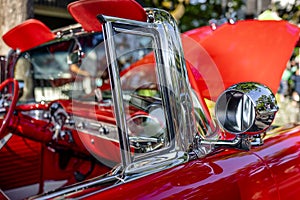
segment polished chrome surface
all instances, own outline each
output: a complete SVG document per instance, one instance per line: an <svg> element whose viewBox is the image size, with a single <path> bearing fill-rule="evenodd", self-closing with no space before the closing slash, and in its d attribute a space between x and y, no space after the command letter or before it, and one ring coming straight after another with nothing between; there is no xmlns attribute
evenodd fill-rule
<svg viewBox="0 0 300 200"><path fill-rule="evenodd" d="M30 117L37 120L47 120L48 122L49 111L45 110L30 110L26 111L23 111L21 112L22 114Z"/></svg>
<svg viewBox="0 0 300 200"><path fill-rule="evenodd" d="M111 22L106 22L103 26L104 37L105 41L105 46L107 58L107 62L109 66L108 71L110 76L110 80L112 87L112 97L114 104L114 111L116 115L116 120L118 128L118 132L120 145L120 149L122 160L123 167L124 167L131 163L132 159L130 153L129 136L127 132L126 120L124 107L123 100L123 96L121 88L121 83L119 75L119 69L118 69L116 53L114 47L115 46L113 38L114 36L113 30Z"/></svg>
<svg viewBox="0 0 300 200"><path fill-rule="evenodd" d="M108 57L110 79L113 93L112 94L114 105L114 109L116 116L116 121L118 128L122 159L122 163L128 173L139 173L145 169L149 172L154 171L160 166L162 167L166 166L162 158L169 153L173 152L177 155L188 151L196 131L194 121L194 115L192 102L190 85L188 81L184 58L182 57L183 53L180 37L176 22L169 13L156 9L146 9L146 12L153 17L153 23L140 22L105 16L101 16L100 20L104 23L105 46ZM129 131L126 122L126 112L124 109L124 102L118 68L116 61L115 45L113 39L114 35L114 31L124 34L134 34L153 38L153 43L156 65L158 84L161 94L162 103L168 132L168 143L167 145L158 141L157 145L164 144L165 148L158 148L155 145L156 150L139 155L132 156L130 152L130 144L136 140L141 142L140 138L129 137ZM180 163L188 161L188 155L186 152L185 159L178 159L182 156L170 156L171 163ZM160 158L161 162L154 162L153 158ZM174 166L174 164L167 164L167 166ZM150 141L148 137L143 139Z"/></svg>
<svg viewBox="0 0 300 200"><path fill-rule="evenodd" d="M190 157L188 158L191 160L200 158L205 156L210 153L213 149L220 147L234 148L244 150L250 150L251 146L253 143L251 142L253 138L252 137L247 135L241 134L242 135L237 135L234 139L230 140L223 140L210 138L206 139L204 139L199 136L195 136L194 139L193 146L192 144L191 149L189 152Z"/></svg>
<svg viewBox="0 0 300 200"><path fill-rule="evenodd" d="M12 133L8 133L7 135L3 137L0 141L0 151L10 139L12 137Z"/></svg>
<svg viewBox="0 0 300 200"><path fill-rule="evenodd" d="M75 123L75 128L76 126L77 130L83 133L99 137L115 141L117 142L118 140L118 136L117 129L116 125L114 125L96 120L89 119L81 117L75 116L72 117ZM105 129L105 132L102 130Z"/></svg>
<svg viewBox="0 0 300 200"><path fill-rule="evenodd" d="M52 198L66 194L71 193L88 188L94 187L98 186L102 184L105 185L105 184L112 185L118 181L120 179L118 175L111 175L109 176L97 177L93 179L88 180L88 181L66 187L52 192L46 193L29 199L44 200L50 199Z"/></svg>
<svg viewBox="0 0 300 200"><path fill-rule="evenodd" d="M219 97L216 104L216 117L220 126L226 131L231 133L238 134L245 133L252 134L256 134L260 133L264 131L270 126L273 121L278 108L275 97L269 88L259 83L248 82L237 84L229 88L223 93Z"/></svg>
<svg viewBox="0 0 300 200"><path fill-rule="evenodd" d="M172 124L171 134L175 134L175 143L176 149L186 152L193 140L194 134L196 133L194 121L195 118L193 110L190 85L188 79L184 58L182 56L184 55L180 38L180 34L177 27L177 24L173 17L167 12L157 9L146 9L147 14L150 15L156 25L160 35L159 42L159 52L161 55L161 60L159 60L158 72L161 77L161 81L164 91L163 95L164 105L166 108L166 115L169 124Z"/></svg>
<svg viewBox="0 0 300 200"><path fill-rule="evenodd" d="M146 159L132 163L125 170L125 175L129 178L131 179L134 178L129 176L133 176L136 174L143 175L147 175L147 174L159 171L172 167L185 162L188 161L188 154L185 152L173 152L171 153L167 153L163 155L160 155Z"/></svg>

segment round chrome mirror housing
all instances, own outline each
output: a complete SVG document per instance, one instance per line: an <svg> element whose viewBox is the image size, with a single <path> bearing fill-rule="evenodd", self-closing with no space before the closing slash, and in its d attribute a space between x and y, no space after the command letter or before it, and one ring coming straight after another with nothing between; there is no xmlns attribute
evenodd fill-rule
<svg viewBox="0 0 300 200"><path fill-rule="evenodd" d="M278 109L277 103L275 97L269 88L261 84L252 82L246 82L244 83L240 83L232 86L222 93L217 100L215 110L216 118L220 126L227 132L235 134L248 134L252 135L260 133L264 131L269 128L273 121L276 113Z"/></svg>

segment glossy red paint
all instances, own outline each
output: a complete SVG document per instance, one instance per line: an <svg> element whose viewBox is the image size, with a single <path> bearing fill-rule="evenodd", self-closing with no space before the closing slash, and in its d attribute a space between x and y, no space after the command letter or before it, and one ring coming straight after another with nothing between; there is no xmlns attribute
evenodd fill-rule
<svg viewBox="0 0 300 200"><path fill-rule="evenodd" d="M292 199L297 198L300 191L298 186L300 181L299 177L300 163L299 155L300 145L300 127L293 127L285 129L279 129L267 138L264 145L248 151L228 148L217 148L211 153L202 158L195 159L165 170L150 174L139 174L138 179L132 179L128 182L118 179L120 183L101 191L105 186L94 185L94 187L79 189L72 193L60 194L65 198L104 199L216 199L222 198L227 199ZM110 104L105 106L95 102L91 103L65 100L61 100L46 104L37 104L18 106L14 115L10 119L9 130L15 134L0 151L0 160L8 161L0 163L0 187L6 189L38 183L40 193L45 192L44 187L47 181L64 180L67 187L76 182L74 173L88 174L87 178L93 178L109 172L110 168L98 163L89 175L92 165L90 161L94 159L86 149L90 150L91 154L114 162L120 162L120 147L117 141L107 140L103 137L97 137L84 130L74 127L64 127L65 130L71 130L74 143L53 139L52 123L44 119L36 119L25 114L24 111L37 110L48 110L51 103L60 103L65 111L77 117L81 117L85 120L95 120L115 125L116 121L113 112L113 108ZM220 61L214 53L221 53L220 49L214 49L217 43L225 50L231 52L229 46L222 46L223 39L228 39L229 35L239 33L232 25L225 25L226 29L221 33L217 31L211 33L207 27L202 35L195 31L190 33L193 39L198 40L199 44L198 49L189 49L188 42L184 39L188 75L192 86L201 101L205 104L203 97L213 98L229 84L240 78L245 82L249 76L245 75L232 79L227 79L231 74L231 64L225 63L226 59L221 56ZM72 5L68 8L77 16L87 13L86 9L92 9L95 2L105 2L104 8L114 13L114 6L117 1L96 1L86 0ZM153 81L154 77L143 74L151 71L153 58L151 55L149 61L142 60L143 64L147 64L143 71L133 66L120 74L125 80L132 81L132 71L138 74L142 74L140 78L147 78ZM128 19L128 11L132 12L131 5L143 17L141 9L132 5L134 1L120 1L125 4L123 9ZM289 51L290 46L294 41L299 31L293 27L287 26L292 32L293 37L289 39L287 46L284 50ZM214 85L214 81L205 82L208 74L218 80L225 81L225 85ZM97 30L96 21L86 23L82 22L88 31ZM238 48L238 53L232 56L245 56L245 52ZM249 45L245 34L240 45ZM246 72L252 72L256 62L246 65L252 69ZM209 118L208 108L204 107L205 115ZM289 36L285 28L282 35ZM24 180L19 178L19 174L24 174ZM263 58L261 54L254 53L259 58ZM196 56L198 52L202 52L200 57ZM243 23L243 32L247 32ZM229 44L237 45L236 41ZM90 17L95 18L94 13ZM274 79L272 83L279 81ZM200 63L203 68L199 69ZM285 22L281 22L283 27Z"/></svg>
<svg viewBox="0 0 300 200"><path fill-rule="evenodd" d="M279 128L276 132L270 133L271 137L266 139L263 146L254 148L253 152L263 160L268 166L277 185L280 199L298 199L299 197L300 188L298 187L300 183L300 160L299 156L300 152L300 127L293 125L289 125Z"/></svg>
<svg viewBox="0 0 300 200"><path fill-rule="evenodd" d="M93 155L102 160L107 160L114 163L121 163L120 152L120 147L119 143L116 139L114 140L96 136L97 135L83 133L80 129L74 128L72 133L77 138L75 141L76 146L80 146L75 149L85 153L87 148ZM112 125L116 125L115 118L113 112L113 108L110 106L100 106L95 103L87 103L76 101L72 101L65 100L67 101L60 100L61 105L66 109L66 111L78 116L84 117L85 119L96 120L96 121L108 123ZM71 146L66 143L66 147ZM80 147L85 146L84 150Z"/></svg>
<svg viewBox="0 0 300 200"><path fill-rule="evenodd" d="M123 199L125 194L129 198L136 198L140 199L149 198L164 198L168 197L181 198L200 198L209 197L212 199L218 199L220 194L232 199L236 199L243 198L248 199L258 197L273 199L277 199L276 183L275 179L279 177L281 181L285 183L283 190L288 190L291 183L286 181L292 173L285 177L278 174L288 170L293 170L293 165L298 165L293 158L291 163L285 164L284 168L280 166L281 162L280 159L273 158L272 152L275 145L277 152L274 153L274 157L283 158L284 160L292 154L297 155L298 146L293 143L298 140L299 134L298 129L282 130L279 134L286 132L292 132L292 134L285 133L283 139L278 135L266 140L265 146L256 148L251 152L246 152L230 149L221 149L205 158L190 162L172 169L148 176L147 180L141 179L134 181L101 193L97 197L97 188L81 192L71 195L71 197L80 196L83 192L87 198L95 199L108 197L112 195L116 198ZM58 168L58 154L54 155L49 150L45 150L44 156L43 156L45 171L51 171L51 174L43 174L42 180L52 180L65 178L71 184L74 180L71 175L72 169L62 170ZM88 170L88 164L82 168L83 172ZM274 166L278 166L276 171L268 170ZM21 127L29 126L29 121L28 124L18 125ZM229 193L233 190L240 191L239 193ZM62 101L67 108L68 101ZM37 129L35 133L46 132ZM155 187L148 186L150 182ZM276 153L282 151L284 155ZM136 193L137 189L143 192ZM289 137L288 146L286 142ZM74 160L74 164L79 162ZM26 119L23 115L22 119ZM32 127L28 128L32 131Z"/></svg>
<svg viewBox="0 0 300 200"><path fill-rule="evenodd" d="M27 138L44 143L51 141L52 137L50 130L48 130L47 121L37 120L25 115L25 116L21 114L18 114L18 116L14 116L10 119L13 123L13 125L9 126L12 128L9 128L15 132L15 133ZM37 134L35 133L41 132L44 134Z"/></svg>
<svg viewBox="0 0 300 200"><path fill-rule="evenodd" d="M82 191L68 196L74 198L79 197L83 197L87 199L93 199L114 197L114 199L199 199L207 198L210 199L219 199L221 195L226 199L297 199L300 191L297 186L299 185L300 179L294 177L298 174L300 164L299 153L300 143L299 145L300 127L293 127L282 130L278 130L265 141L265 146L258 147L249 152L230 149L220 149L213 154L209 155L202 159L197 160L151 175L147 176L147 179L139 179L112 188L105 191L98 192L100 188L93 188L86 191ZM279 135L284 134L283 138Z"/></svg>
<svg viewBox="0 0 300 200"><path fill-rule="evenodd" d="M58 147L62 149L67 149L85 155L90 155L86 148L82 142L81 137L81 133L76 129L65 129L72 132L74 142L72 143L67 142L68 137L64 140L53 141L53 132L51 131L52 125L49 121L45 120L35 119L22 113L19 106L17 117L13 116L10 121L10 130L16 134L20 136L24 137L43 144L47 144L51 147ZM41 133L43 134L36 134Z"/></svg>
<svg viewBox="0 0 300 200"><path fill-rule="evenodd" d="M67 100L60 100L54 102L59 102L66 110L67 112L74 113L74 115L82 117L86 117L90 119L97 120L104 122L110 123L111 124L115 124L115 118L113 114L113 108L111 105L105 106L98 105L96 102L91 103L89 102L82 102L74 100L71 101Z"/></svg>
<svg viewBox="0 0 300 200"><path fill-rule="evenodd" d="M140 21L146 21L146 14L143 8L140 4L133 0L82 0L78 1L68 4L68 10L74 19L81 24L83 28L87 31L102 31L102 28L97 18L99 14L112 16ZM81 13L85 13L84 15Z"/></svg>
<svg viewBox="0 0 300 200"><path fill-rule="evenodd" d="M83 133L80 129L75 128L69 129L72 133L74 142L72 143L67 142L67 139L63 140L53 141L53 132L51 131L52 125L46 120L33 119L32 117L22 114L22 111L35 110L45 110L49 108L48 104L34 104L30 105L17 107L18 115L10 118L10 128L15 134L45 144L51 144L50 146L71 150L80 154L89 155L91 153L99 158L107 160L111 162L120 163L119 144L116 140L110 140L90 134ZM104 106L102 107L94 103L94 104L75 101L60 100L59 103L69 112L77 116L79 116L93 120L109 123L115 126L115 117L114 119L111 106ZM43 133L41 134L35 134L37 133Z"/></svg>
<svg viewBox="0 0 300 200"><path fill-rule="evenodd" d="M1 165L0 170L0 187L3 191L9 189L26 185L30 185L40 181L41 167L41 151L42 147L41 143L36 142L16 135L13 135L4 147L1 149L0 154ZM22 176L21 180L20 178L21 174Z"/></svg>
<svg viewBox="0 0 300 200"><path fill-rule="evenodd" d="M17 80L13 79L6 79L0 86L0 91L4 92L3 91L4 88L9 87L12 92L11 99L10 98L11 103L8 109L7 110L5 115L3 119L1 119L0 135L0 139L5 136L7 132L6 128L7 128L10 122L11 117L12 119L13 112L16 106L16 104L18 100L19 86ZM13 86L13 89L10 87Z"/></svg>
<svg viewBox="0 0 300 200"><path fill-rule="evenodd" d="M277 187L271 173L268 168L262 160L254 154L247 152L239 151L231 149L221 149L215 154L209 155L205 158L194 161L151 175L147 176L147 179L139 179L110 189L97 194L97 188L83 196L88 199L108 198L112 196L116 199L204 199L220 199L220 195L226 199L278 199ZM81 192L69 196L74 198L81 196Z"/></svg>
<svg viewBox="0 0 300 200"><path fill-rule="evenodd" d="M76 155L76 151L72 150L69 148L62 148L58 151L53 149L49 146L36 141L15 135L13 135L6 145L0 150L0 157L1 161L0 168L0 185L1 189L6 190L19 187L31 185L37 183L40 189L31 195L35 195L45 191L43 187L47 181L64 181L66 185L76 183L74 176L74 172L79 172L84 174L88 172L91 167L91 163L88 157L85 158L83 153L80 157L77 150L77 156L68 157L69 154ZM103 165L96 164L92 172L88 177L94 177L105 173L111 169ZM43 132L34 132L38 134Z"/></svg>
<svg viewBox="0 0 300 200"><path fill-rule="evenodd" d="M31 104L25 104L17 105L16 108L17 111L23 111L38 110L47 110L49 108L49 104L45 103L33 103Z"/></svg>
<svg viewBox="0 0 300 200"><path fill-rule="evenodd" d="M282 73L286 66L286 60L288 60L299 38L300 28L285 21L271 21L245 20L239 21L234 24L223 24L215 30L209 30L209 27L203 27L190 31L183 34L183 44L186 60L195 60L195 53L198 55L199 63L193 64L196 79L203 96L207 98L216 98L223 89L239 82L244 82L248 81L259 82L268 86L276 94ZM199 43L201 53L190 50L188 43L185 43L185 37L187 37L195 42ZM210 61L205 58L208 54L212 60ZM265 78L272 72L272 76L267 79ZM217 75L218 76L211 76L211 72ZM219 84L214 82L218 81L223 81Z"/></svg>
<svg viewBox="0 0 300 200"><path fill-rule="evenodd" d="M114 163L119 163L121 162L120 151L120 145L118 141L114 140L110 140L106 138L97 137L97 136L90 134L83 133L79 131L77 131L78 134L81 140L81 141L89 151L90 152L96 157L100 160L107 161Z"/></svg>
<svg viewBox="0 0 300 200"><path fill-rule="evenodd" d="M194 74L198 74L198 72L194 72L192 71L196 69L187 61L186 60L186 65L188 76L191 86L195 92L196 96L197 96L200 102L203 106L203 111L204 113L207 117L208 122L212 128L213 127L214 127L213 123L213 119L212 118L208 107L204 99L201 94L201 90L199 88L198 83L196 79L198 78L194 76ZM206 87L207 89L207 86L203 86L201 87Z"/></svg>
<svg viewBox="0 0 300 200"><path fill-rule="evenodd" d="M85 175L90 169L92 164L90 158L78 155L68 149L68 150L64 151L64 149L58 150L53 151L51 148L44 146L43 157L43 173L41 179L43 182L47 180L66 180L65 185L73 184L79 181L75 179L74 173L79 172ZM96 164L92 172L87 177L90 178L101 175L109 171L111 169L103 165ZM67 156L70 154L74 155L71 157Z"/></svg>
<svg viewBox="0 0 300 200"><path fill-rule="evenodd" d="M35 47L51 40L55 38L55 36L47 26L40 21L35 19L31 19L27 20L21 24L15 27L3 35L2 38L6 44L10 47L15 50L18 49L22 52Z"/></svg>

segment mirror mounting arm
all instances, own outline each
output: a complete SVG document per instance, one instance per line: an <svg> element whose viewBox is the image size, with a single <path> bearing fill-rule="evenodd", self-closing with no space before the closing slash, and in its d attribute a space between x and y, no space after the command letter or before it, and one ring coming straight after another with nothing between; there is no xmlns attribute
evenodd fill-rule
<svg viewBox="0 0 300 200"><path fill-rule="evenodd" d="M216 148L220 147L224 147L235 148L240 150L244 150L249 151L251 148L251 141L252 137L248 135L244 134L240 134L236 136L235 139L231 140L218 140L216 141L215 146Z"/></svg>
<svg viewBox="0 0 300 200"><path fill-rule="evenodd" d="M204 156L208 154L210 152L206 152L204 146L212 146L215 148L214 149L223 147L228 148L233 148L241 150L249 151L251 149L252 143L252 136L251 136L244 134L239 134L232 140L217 140L201 139L199 135L196 135L194 138L193 144L191 145L189 153L190 159L191 160L199 158Z"/></svg>

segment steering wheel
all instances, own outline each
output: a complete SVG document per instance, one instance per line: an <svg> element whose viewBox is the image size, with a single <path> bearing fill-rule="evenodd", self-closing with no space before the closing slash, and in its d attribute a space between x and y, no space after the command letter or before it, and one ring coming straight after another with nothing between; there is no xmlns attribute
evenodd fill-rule
<svg viewBox="0 0 300 200"><path fill-rule="evenodd" d="M16 104L18 99L19 87L17 80L16 80L12 78L6 80L0 84L0 91L1 91L7 86L10 84L12 84L14 89L13 92L13 94L10 100L11 102L2 121L3 122L0 122L1 127L0 128L0 139L1 139L5 136L6 130L7 127L12 116L14 109L15 111ZM1 99L2 104L6 101L7 101L3 93ZM0 105L4 107L6 105Z"/></svg>

